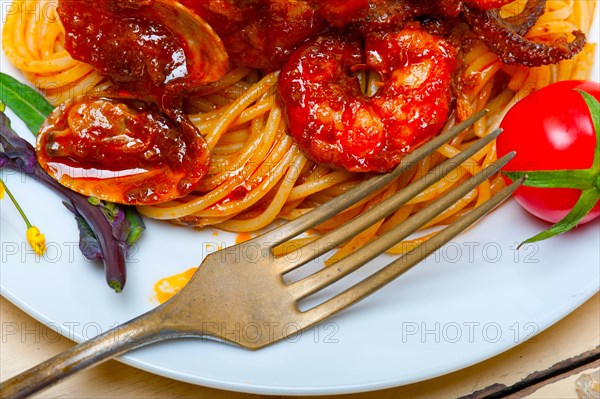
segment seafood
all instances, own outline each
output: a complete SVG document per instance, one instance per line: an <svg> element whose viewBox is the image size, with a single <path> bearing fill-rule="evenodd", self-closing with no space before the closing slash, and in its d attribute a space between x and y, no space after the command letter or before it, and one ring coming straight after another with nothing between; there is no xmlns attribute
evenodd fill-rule
<svg viewBox="0 0 600 399"><path fill-rule="evenodd" d="M282 68L279 89L290 133L309 157L319 163L359 172L384 172L394 167L406 153L436 135L448 115L452 100L452 78L457 50L451 43L453 35L465 22L503 62L534 66L552 63L574 56L584 46L585 34L573 31L574 40L559 39L554 43L535 43L523 37L543 12L546 0L529 0L520 15L501 19L498 8L510 2L506 0L184 0L95 0L87 2L60 0L58 11L66 30L65 45L72 57L92 65L112 83L106 91L78 98L58 108L46 122L38 138L38 159L47 172L73 190L109 201L140 205L169 201L189 194L206 175L209 164L209 147L183 110L184 97L209 91L233 64L270 71ZM378 91L370 97L362 93L355 73L366 70L381 77Z"/></svg>
<svg viewBox="0 0 600 399"><path fill-rule="evenodd" d="M545 0L528 0L528 6L531 2L531 8L526 8L521 17L506 19L501 18L497 10L484 10L469 7L465 8L465 17L474 31L505 64L519 64L532 67L556 63L572 57L581 51L586 42L586 35L580 30L571 32L574 38L571 42L565 38L561 38L550 44L531 41L523 36L543 11ZM530 13L534 17L527 17Z"/></svg>
<svg viewBox="0 0 600 399"><path fill-rule="evenodd" d="M190 192L207 173L209 154L202 136L185 132L186 125L173 121L154 107L138 101L82 96L68 101L55 109L42 126L36 144L36 152L39 163L47 172L63 185L79 193L125 204L154 204L181 197Z"/></svg>
<svg viewBox="0 0 600 399"><path fill-rule="evenodd" d="M112 86L103 93L76 98L57 108L47 119L38 136L36 153L41 166L60 183L78 192L114 202L139 205L163 202L187 195L208 172L209 152L206 142L182 110L183 97L222 77L229 68L228 57L221 41L208 24L178 2L167 0L105 1L83 2L60 1L58 10L66 30L66 47L72 56L91 65L110 79Z"/></svg>
<svg viewBox="0 0 600 399"><path fill-rule="evenodd" d="M294 1L272 0L247 0L243 1L227 0L180 0L183 4L196 12L213 27L222 39L233 64L270 71L280 68L299 45L333 27L364 35L370 32L401 29L409 20L424 16L435 19L444 24L451 24L464 15L470 22L475 20L473 15L489 15L494 23L499 21L506 27L514 26L516 21L525 19L535 22L540 15L539 9L544 7L546 0L530 0L520 15L504 20L500 19L497 9L513 1L511 0L367 0L302 0ZM500 40L486 29L477 30L506 63L528 63L528 51L545 51L522 37L528 31L521 29L527 25L521 24L519 29L515 30L516 36L502 35ZM519 46L525 49L520 57L509 58L503 48ZM572 51L577 52L580 48L578 39ZM556 46L548 45L544 46L562 48L559 42ZM554 51L561 54L562 59L567 58L558 50ZM557 62L555 57L546 63Z"/></svg>
<svg viewBox="0 0 600 399"><path fill-rule="evenodd" d="M365 32L387 30L394 30L402 28L405 23L417 17L426 16L438 19L442 19L455 21L462 11L462 3L458 1L454 0L419 1L413 0L370 0L369 8L367 14L362 18L357 19L350 24L351 28L361 32Z"/></svg>
<svg viewBox="0 0 600 399"><path fill-rule="evenodd" d="M426 17L439 20L446 24L464 18L474 31L505 64L519 64L531 67L556 63L572 57L582 49L586 41L585 35L580 31L573 31L573 40L560 39L553 43L541 43L528 40L524 36L544 11L546 0L529 0L520 14L507 18L500 17L499 8L512 2L512 0L433 0L429 1L413 0L357 0L346 2L340 0L329 2L325 0L312 0L329 23L338 27L346 27L364 34L375 31L400 29L406 22L418 17Z"/></svg>
<svg viewBox="0 0 600 399"><path fill-rule="evenodd" d="M238 65L269 71L280 68L299 45L308 38L325 30L327 26L324 20L308 2L303 0L288 1L276 0L247 0L243 1L229 0L213 0L209 1L181 0L181 3L193 10L213 27L223 41L232 62Z"/></svg>
<svg viewBox="0 0 600 399"><path fill-rule="evenodd" d="M455 66L456 50L445 40L427 33L416 23L410 23L398 32L369 33L365 38L364 53L360 41L337 35L322 36L300 48L282 70L279 82L279 89L286 113L290 133L308 156L318 163L341 167L353 172L385 172L394 167L403 156L438 133L448 116L451 100L450 80ZM351 73L363 69L369 69L379 74L382 79L378 90L371 98L363 94L357 77Z"/></svg>
<svg viewBox="0 0 600 399"><path fill-rule="evenodd" d="M152 101L166 108L172 107L169 103L181 94L193 92L194 88L208 82L216 81L228 71L228 57L221 40L207 23L177 1L169 0L141 0L76 2L63 0L59 2L58 11L66 31L66 48L73 57L91 65L117 85L117 90L134 93L137 99L142 93L146 100Z"/></svg>
<svg viewBox="0 0 600 399"><path fill-rule="evenodd" d="M417 17L457 21L463 17L503 62L537 66L569 58L579 52L585 43L585 34L573 31L574 41L559 40L550 44L533 42L523 37L544 11L546 0L529 0L521 14L508 18L501 18L498 8L512 1L508 0L439 0L433 1L399 0L357 0L349 2L312 0L320 15L333 25L354 32L354 40L340 35L325 35L301 47L284 67L280 78L279 89L286 112L289 132L306 154L316 162L357 172L385 172L394 167L406 153L437 134L448 114L451 101L451 84L456 50L445 40L424 30L450 31L444 24L418 23L412 20ZM357 78L352 75L362 69L374 71L383 79L375 96L369 97L362 93ZM364 37L364 57L361 51L362 43L359 37Z"/></svg>

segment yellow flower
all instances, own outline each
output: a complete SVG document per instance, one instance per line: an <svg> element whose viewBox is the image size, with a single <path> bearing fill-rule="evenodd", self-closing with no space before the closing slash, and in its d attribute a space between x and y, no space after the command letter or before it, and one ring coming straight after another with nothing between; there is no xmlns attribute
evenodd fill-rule
<svg viewBox="0 0 600 399"><path fill-rule="evenodd" d="M27 240L36 254L41 256L45 253L46 249L45 240L45 236L40 233L39 229L35 226L30 226L26 232L26 236Z"/></svg>
<svg viewBox="0 0 600 399"><path fill-rule="evenodd" d="M2 199L5 191L22 217L27 227L26 238L30 245L37 255L42 256L46 251L45 236L40 233L39 229L31 224L24 212L9 189L0 178L0 199Z"/></svg>

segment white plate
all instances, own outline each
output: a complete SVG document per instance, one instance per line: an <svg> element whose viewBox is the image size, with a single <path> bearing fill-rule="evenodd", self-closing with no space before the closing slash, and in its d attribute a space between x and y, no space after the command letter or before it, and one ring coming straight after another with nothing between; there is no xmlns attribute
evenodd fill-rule
<svg viewBox="0 0 600 399"><path fill-rule="evenodd" d="M381 389L425 380L472 365L509 349L547 328L574 310L597 292L600 286L600 232L598 220L557 238L515 250L517 243L547 227L529 215L513 202L509 202L461 237L443 248L421 265L359 304L314 328L288 340L256 352L208 341L184 340L143 348L121 358L123 362L157 374L209 387L264 394L337 394ZM1 171L1 176L11 188L32 221L47 235L48 253L42 258L34 256L24 238L25 227L9 200L0 201L1 294L48 327L39 334L43 340L52 341L58 332L78 341L95 336L152 308L152 287L157 280L199 264L204 255L218 246L233 243L235 235L221 232L215 237L212 230L197 232L151 221L128 265L128 282L124 293L116 295L107 287L101 266L85 261L77 249L78 234L73 217L61 204L60 198L31 179L10 171ZM33 138L21 122L10 114L15 129L24 137ZM1 71L23 79L1 55ZM383 257L372 263L383 264L389 257Z"/></svg>

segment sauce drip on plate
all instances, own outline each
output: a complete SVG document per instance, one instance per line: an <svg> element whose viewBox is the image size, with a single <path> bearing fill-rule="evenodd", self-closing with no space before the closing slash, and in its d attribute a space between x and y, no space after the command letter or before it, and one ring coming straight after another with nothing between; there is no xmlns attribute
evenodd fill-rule
<svg viewBox="0 0 600 399"><path fill-rule="evenodd" d="M154 286L154 290L155 296L159 303L163 303L170 299L176 294L188 283L195 272L198 268L194 267L180 273L158 280Z"/></svg>

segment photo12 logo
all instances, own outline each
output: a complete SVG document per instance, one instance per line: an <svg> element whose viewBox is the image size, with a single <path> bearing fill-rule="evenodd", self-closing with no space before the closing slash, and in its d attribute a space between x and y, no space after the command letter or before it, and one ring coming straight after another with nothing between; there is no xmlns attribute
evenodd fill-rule
<svg viewBox="0 0 600 399"><path fill-rule="evenodd" d="M503 340L509 340L514 343L535 342L533 337L540 331L540 326L533 322L514 322L510 324L489 321L483 322L479 321L445 322L413 322L410 321L401 323L401 341L406 344L415 343L430 344L451 343L449 344L464 343L486 343L491 344L499 342Z"/></svg>
<svg viewBox="0 0 600 399"><path fill-rule="evenodd" d="M43 255L37 254L31 247L29 243L24 240L22 241L4 241L0 242L0 260L2 264L44 263L57 264L73 264L77 262L92 262L82 256L80 249L80 242L76 241L54 242L56 241L46 241L46 250ZM141 247L136 243L129 248L127 255L127 263L131 264L139 262L138 253Z"/></svg>
<svg viewBox="0 0 600 399"><path fill-rule="evenodd" d="M277 322L264 322L236 323L229 325L219 322L206 322L201 323L200 329L206 333L206 337L198 341L203 342L210 341L212 336L219 336L227 340L238 342L244 341L252 343L259 342L265 338L271 340L275 337L285 336L284 341L290 343L296 343L303 339L303 343L326 344L336 344L340 342L340 326L334 322L322 322L306 330L302 330L299 324L292 322L285 323ZM57 343L63 336L74 341L79 337L88 340L109 331L114 342L122 342L131 338L135 335L143 333L142 327L136 323L123 325L117 322L103 327L99 322L90 321L86 322L65 322L61 323L51 322L46 324L31 322L2 322L0 332L0 342L5 344L13 340L23 343L36 342Z"/></svg>
<svg viewBox="0 0 600 399"><path fill-rule="evenodd" d="M32 18L36 22L44 21L50 23L55 22L57 18L55 11L58 5L58 0L52 0L43 2L39 1L15 2L17 1L1 1L1 9L0 9L2 21L4 24L9 16L17 16L20 22L26 22L28 18Z"/></svg>
<svg viewBox="0 0 600 399"><path fill-rule="evenodd" d="M512 244L502 243L494 241L486 241L478 242L474 241L456 242L451 241L435 251L432 255L425 259L423 263L431 262L438 263L442 262L454 264L458 263L481 264L495 264L503 261L521 264L535 264L539 263L539 245L535 243L526 244L520 247L518 241ZM429 243L426 241L421 245L422 250L427 251Z"/></svg>

